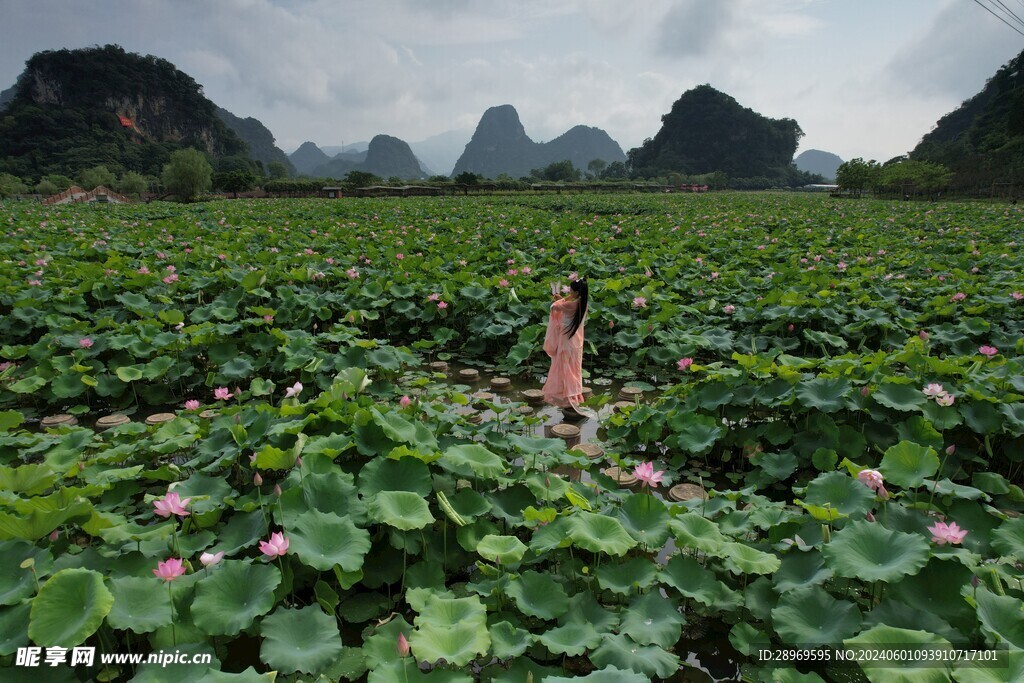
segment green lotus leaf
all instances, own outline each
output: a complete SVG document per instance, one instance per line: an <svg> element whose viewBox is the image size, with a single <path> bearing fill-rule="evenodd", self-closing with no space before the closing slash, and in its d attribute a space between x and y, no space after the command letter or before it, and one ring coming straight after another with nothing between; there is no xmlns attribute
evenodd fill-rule
<svg viewBox="0 0 1024 683"><path fill-rule="evenodd" d="M892 409L906 412L920 410L925 404L927 399L923 394L920 387L910 384L903 384L888 382L883 382L876 390L871 393L871 397L880 404Z"/></svg>
<svg viewBox="0 0 1024 683"><path fill-rule="evenodd" d="M725 431L715 419L708 416L689 413L680 413L669 419L669 423L674 433L665 441L668 446L681 449L695 455L701 455L709 451L721 437L725 436Z"/></svg>
<svg viewBox="0 0 1024 683"><path fill-rule="evenodd" d="M374 422L379 426L389 438L401 443L406 443L414 447L419 451L425 453L431 453L438 449L437 440L429 429L422 422L412 422L406 419L396 412L381 413L375 409L371 409L370 412Z"/></svg>
<svg viewBox="0 0 1024 683"><path fill-rule="evenodd" d="M486 479L494 479L502 475L505 471L505 463L500 456L479 445L473 444L451 446L445 450L442 457L438 462L443 468L460 476L467 477L476 477Z"/></svg>
<svg viewBox="0 0 1024 683"><path fill-rule="evenodd" d="M536 529L530 540L529 547L535 554L540 555L555 549L570 546L572 542L568 535L571 528L570 520L565 517L558 517L552 522Z"/></svg>
<svg viewBox="0 0 1024 683"><path fill-rule="evenodd" d="M534 636L527 630L517 627L506 621L501 621L488 628L491 641L491 648L494 655L500 659L508 659L520 656L534 641Z"/></svg>
<svg viewBox="0 0 1024 683"><path fill-rule="evenodd" d="M56 480L56 475L51 468L43 464L25 464L15 468L0 466L0 490L10 491L27 496L32 496L42 493L51 487Z"/></svg>
<svg viewBox="0 0 1024 683"><path fill-rule="evenodd" d="M568 608L568 597L563 587L548 574L543 574L533 571L525 571L517 578L510 581L505 589L506 594L514 600L518 608L525 614L547 620L554 619L565 613Z"/></svg>
<svg viewBox="0 0 1024 683"><path fill-rule="evenodd" d="M490 638L486 625L486 609L477 596L454 599L433 596L428 600L423 610L415 621L415 629L408 640L418 660L432 662L442 659L456 666L463 666L479 656L486 654L490 647Z"/></svg>
<svg viewBox="0 0 1024 683"><path fill-rule="evenodd" d="M808 484L804 502L821 507L830 507L847 516L854 518L861 517L870 510L875 500L875 496L872 490L857 480L840 471L834 471L821 474Z"/></svg>
<svg viewBox="0 0 1024 683"><path fill-rule="evenodd" d="M975 401L973 402L964 402L959 405L959 411L967 425L971 430L980 434L990 434L1000 432L1003 426L1004 417L992 402L984 401ZM956 410L951 407L950 411Z"/></svg>
<svg viewBox="0 0 1024 683"><path fill-rule="evenodd" d="M274 565L251 563L234 560L224 560L221 568L196 583L196 596L191 609L193 621L200 630L209 635L235 635L252 624L255 618L270 611L275 603L274 591L282 580L281 572Z"/></svg>
<svg viewBox="0 0 1024 683"><path fill-rule="evenodd" d="M254 463L255 467L262 470L291 470L295 465L296 457L292 450L287 450L275 447L269 444L266 444L256 452L257 457Z"/></svg>
<svg viewBox="0 0 1024 683"><path fill-rule="evenodd" d="M902 441L887 449L878 470L883 474L886 481L905 488L912 488L922 485L925 478L933 476L938 470L940 464L937 454L932 448L908 441Z"/></svg>
<svg viewBox="0 0 1024 683"><path fill-rule="evenodd" d="M924 631L895 628L884 625L878 625L842 642L845 647L856 650L869 648L874 649L899 648L902 652L911 652L920 648L921 656L920 660L915 659L911 653L904 664L895 667L889 662L862 663L861 668L863 673L871 683L905 682L910 683L941 683L950 680L950 669L940 661L935 661L935 651L942 649L951 649L951 644L941 637ZM920 666L913 665L920 662Z"/></svg>
<svg viewBox="0 0 1024 683"><path fill-rule="evenodd" d="M773 667L771 670L771 683L825 683L824 679L814 672L806 673L801 673L797 669L789 667Z"/></svg>
<svg viewBox="0 0 1024 683"><path fill-rule="evenodd" d="M670 516L664 502L647 494L636 494L627 496L617 512L617 516L622 525L631 536L644 547L651 548L658 548L663 546L669 535L669 522Z"/></svg>
<svg viewBox="0 0 1024 683"><path fill-rule="evenodd" d="M574 594L569 601L569 609L558 620L559 626L572 623L579 624L591 624L599 633L608 633L617 629L620 621L620 612L611 609L599 603L589 591Z"/></svg>
<svg viewBox="0 0 1024 683"><path fill-rule="evenodd" d="M837 576L861 579L865 581L882 581L891 582L904 576L916 574L928 562L929 544L923 535L891 531L879 524L863 521L856 521L833 534L831 542L821 548L827 564Z"/></svg>
<svg viewBox="0 0 1024 683"><path fill-rule="evenodd" d="M851 384L846 380L841 378L819 378L801 382L797 385L796 394L801 403L808 408L828 413L840 410L845 407L845 397L850 391Z"/></svg>
<svg viewBox="0 0 1024 683"><path fill-rule="evenodd" d="M832 571L826 567L823 556L817 551L802 552L793 550L782 557L780 567L772 578L776 592L782 593L809 586L820 584L832 577Z"/></svg>
<svg viewBox="0 0 1024 683"><path fill-rule="evenodd" d="M98 629L113 606L114 597L103 583L103 577L99 572L80 568L69 568L57 572L44 583L32 603L28 628L28 635L35 644L46 647L51 646L72 647L81 644Z"/></svg>
<svg viewBox="0 0 1024 683"><path fill-rule="evenodd" d="M549 675L543 678L544 683L649 683L650 678L637 672L620 669L613 665L609 665L584 676L574 676L570 677L554 675ZM495 679L495 683L505 683L504 681L500 682Z"/></svg>
<svg viewBox="0 0 1024 683"><path fill-rule="evenodd" d="M340 517L333 513L325 513L314 509L289 519L289 551L294 553L306 565L322 571L330 571L336 564L348 573L362 569L364 557L371 547L370 536L366 530L358 527L347 517Z"/></svg>
<svg viewBox="0 0 1024 683"><path fill-rule="evenodd" d="M19 647L29 646L27 627L30 618L31 602L26 602L6 607L0 607L0 656L7 656L15 653Z"/></svg>
<svg viewBox="0 0 1024 683"><path fill-rule="evenodd" d="M713 572L701 566L694 558L676 554L661 571L662 583L673 587L685 596L692 598L705 605L721 610L737 609L743 602L742 595L734 591L718 580Z"/></svg>
<svg viewBox="0 0 1024 683"><path fill-rule="evenodd" d="M33 393L37 391L47 384L47 380L39 376L32 376L20 380L10 385L8 389L16 393L22 394Z"/></svg>
<svg viewBox="0 0 1024 683"><path fill-rule="evenodd" d="M473 683L473 677L466 673L449 669L437 668L427 672L422 671L418 666L417 660L410 657L390 662L370 671L365 682L370 683Z"/></svg>
<svg viewBox="0 0 1024 683"><path fill-rule="evenodd" d="M1003 404L999 406L999 410L1005 418L1004 425L1009 433L1019 435L1024 433L1024 401L1010 404Z"/></svg>
<svg viewBox="0 0 1024 683"><path fill-rule="evenodd" d="M949 590L954 586L959 587L969 584L973 576L972 571L960 562L953 560L941 560L933 558L919 573L908 576L885 589L887 596L902 603L911 613L924 612L937 616L965 633L971 632L976 628L977 620L975 609L964 600L958 590Z"/></svg>
<svg viewBox="0 0 1024 683"><path fill-rule="evenodd" d="M682 625L686 621L674 600L665 598L657 591L650 591L633 598L628 608L624 609L619 631L641 645L657 645L667 649L671 648L679 641Z"/></svg>
<svg viewBox="0 0 1024 683"><path fill-rule="evenodd" d="M1018 649L1024 649L1024 601L1010 596L997 595L986 589L980 587L975 594L978 618L986 634L993 639L995 644L1007 644Z"/></svg>
<svg viewBox="0 0 1024 683"><path fill-rule="evenodd" d="M143 365L130 365L118 367L115 373L118 378L123 382L128 383L139 380L143 378Z"/></svg>
<svg viewBox="0 0 1024 683"><path fill-rule="evenodd" d="M757 649L767 647L771 645L771 639L768 635L745 622L739 622L732 627L729 634L729 639L730 643L737 651L746 656L752 656Z"/></svg>
<svg viewBox="0 0 1024 683"><path fill-rule="evenodd" d="M336 620L314 605L296 609L280 607L261 621L260 630L263 639L260 649L260 659L273 669L286 673L295 672L316 673L326 668L342 653L342 643Z"/></svg>
<svg viewBox="0 0 1024 683"><path fill-rule="evenodd" d="M1024 558L1024 517L1008 519L992 532L992 546L1004 557Z"/></svg>
<svg viewBox="0 0 1024 683"><path fill-rule="evenodd" d="M107 617L108 624L115 629L128 630L138 633L148 633L171 623L172 619L169 593L163 581L142 577L120 576L109 579L110 591L114 598L113 606Z"/></svg>
<svg viewBox="0 0 1024 683"><path fill-rule="evenodd" d="M14 605L33 595L36 589L35 576L42 578L49 574L53 565L53 558L49 550L37 547L25 541L13 540L0 543L0 605ZM31 559L33 572L21 565Z"/></svg>
<svg viewBox="0 0 1024 683"><path fill-rule="evenodd" d="M287 519L313 509L326 513L333 513L340 517L349 517L358 525L365 524L366 514L366 505L358 494L351 475L334 470L320 473L308 473L304 475L298 485L284 490L279 502L284 509Z"/></svg>
<svg viewBox="0 0 1024 683"><path fill-rule="evenodd" d="M528 548L517 537L510 536L486 535L477 546L477 552L486 559L492 562L497 562L503 565L517 565L522 559Z"/></svg>
<svg viewBox="0 0 1024 683"><path fill-rule="evenodd" d="M810 586L783 593L778 603L771 613L771 620L776 632L783 642L796 645L811 645L824 646L840 642L860 631L862 616L860 610L851 602L836 599L820 587Z"/></svg>
<svg viewBox="0 0 1024 683"><path fill-rule="evenodd" d="M371 459L360 471L358 482L360 495L368 499L382 491L411 491L422 497L427 496L432 490L430 471L427 465L417 458L405 457L397 460L382 458Z"/></svg>
<svg viewBox="0 0 1024 683"><path fill-rule="evenodd" d="M641 557L635 557L619 562L608 561L602 564L596 572L596 576L602 589L623 595L628 595L638 590L646 590L654 581L657 575L657 565L649 559Z"/></svg>
<svg viewBox="0 0 1024 683"><path fill-rule="evenodd" d="M427 502L418 494L407 491L381 491L370 500L369 511L371 516L375 521L387 524L397 529L404 530L420 529L434 523L434 518L429 509Z"/></svg>
<svg viewBox="0 0 1024 683"><path fill-rule="evenodd" d="M542 644L552 653L558 655L578 656L582 655L587 651L595 648L602 642L602 636L590 624L569 624L553 628L536 636L536 641Z"/></svg>
<svg viewBox="0 0 1024 683"><path fill-rule="evenodd" d="M633 671L651 677L668 678L678 670L680 661L678 657L657 646L641 646L625 635L611 635L605 637L601 645L590 654L590 659L596 666L603 667L614 666L620 669Z"/></svg>
<svg viewBox="0 0 1024 683"><path fill-rule="evenodd" d="M1013 683L1024 680L1024 650L1013 649L1006 651L1000 651L999 665L980 666L976 663L965 663L953 669L953 679L959 683Z"/></svg>
<svg viewBox="0 0 1024 683"><path fill-rule="evenodd" d="M721 545L730 540L722 534L717 523L704 517L700 513L688 512L671 519L671 527L676 539L676 545L680 548L692 548L708 554L716 554Z"/></svg>
<svg viewBox="0 0 1024 683"><path fill-rule="evenodd" d="M568 518L568 529L573 545L594 552L603 552L610 555L622 556L638 544L617 519L594 513L579 511Z"/></svg>
<svg viewBox="0 0 1024 683"><path fill-rule="evenodd" d="M733 574L770 574L778 570L780 566L780 560L775 555L758 550L742 543L733 542L724 544L718 549L718 556L723 558L725 568Z"/></svg>
<svg viewBox="0 0 1024 683"><path fill-rule="evenodd" d="M0 411L0 431L5 432L15 428L24 423L25 417L20 411L12 410Z"/></svg>
<svg viewBox="0 0 1024 683"><path fill-rule="evenodd" d="M20 512L15 514L0 512L0 540L15 539L34 541L41 539L63 524L76 521L85 522L91 517L93 510L92 504L88 500L80 499L78 501L55 509L31 509L27 512Z"/></svg>

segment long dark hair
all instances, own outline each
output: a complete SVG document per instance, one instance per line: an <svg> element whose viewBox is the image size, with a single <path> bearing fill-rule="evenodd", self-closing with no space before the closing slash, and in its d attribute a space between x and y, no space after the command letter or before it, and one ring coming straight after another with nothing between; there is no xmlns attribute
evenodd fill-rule
<svg viewBox="0 0 1024 683"><path fill-rule="evenodd" d="M572 337L580 327L587 312L588 300L588 287L586 279L579 279L571 282L569 286L571 291L577 292L579 296L579 300L577 308L572 319L567 326L567 336Z"/></svg>

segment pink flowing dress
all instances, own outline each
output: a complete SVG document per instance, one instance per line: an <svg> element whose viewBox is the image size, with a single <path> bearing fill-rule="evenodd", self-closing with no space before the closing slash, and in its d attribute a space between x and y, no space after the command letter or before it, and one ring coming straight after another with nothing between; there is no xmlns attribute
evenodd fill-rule
<svg viewBox="0 0 1024 683"><path fill-rule="evenodd" d="M551 367L543 388L544 398L546 402L552 405L577 409L583 399L582 362L584 335L583 323L570 338L566 333L567 327L577 309L578 300L561 299L552 303L544 345L544 350L551 359Z"/></svg>

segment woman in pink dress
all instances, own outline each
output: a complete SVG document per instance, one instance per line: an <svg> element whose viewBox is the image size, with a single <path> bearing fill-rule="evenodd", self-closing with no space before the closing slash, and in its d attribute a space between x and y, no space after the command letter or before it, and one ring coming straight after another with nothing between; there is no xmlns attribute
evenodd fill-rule
<svg viewBox="0 0 1024 683"><path fill-rule="evenodd" d="M544 398L547 403L563 408L570 407L577 412L583 414L578 405L583 401L582 362L584 335L584 319L586 315L588 302L588 288L586 280L575 280L570 283L568 296L560 298L553 294L555 300L551 305L544 349L551 359L551 367L543 388Z"/></svg>

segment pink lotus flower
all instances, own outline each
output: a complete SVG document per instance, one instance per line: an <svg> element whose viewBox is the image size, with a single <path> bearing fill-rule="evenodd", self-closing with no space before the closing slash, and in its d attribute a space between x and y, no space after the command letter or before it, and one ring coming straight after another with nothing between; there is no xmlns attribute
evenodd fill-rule
<svg viewBox="0 0 1024 683"><path fill-rule="evenodd" d="M646 308L647 303L645 297L635 297L632 302L634 308Z"/></svg>
<svg viewBox="0 0 1024 683"><path fill-rule="evenodd" d="M919 338L923 341L927 341L929 339L929 335L925 330L921 330L918 334Z"/></svg>
<svg viewBox="0 0 1024 683"><path fill-rule="evenodd" d="M723 307L723 312L727 314L731 314L735 311L735 307L734 306L730 304Z"/></svg>
<svg viewBox="0 0 1024 683"><path fill-rule="evenodd" d="M439 301L437 304L437 308L442 310L447 308L448 304L444 301Z"/></svg>
<svg viewBox="0 0 1024 683"><path fill-rule="evenodd" d="M410 645L405 637L403 633L399 633L397 640L397 651L400 657L404 658L408 656L411 650Z"/></svg>
<svg viewBox="0 0 1024 683"><path fill-rule="evenodd" d="M175 273L173 273L163 278L163 283L170 284L179 280L179 276Z"/></svg>
<svg viewBox="0 0 1024 683"><path fill-rule="evenodd" d="M945 394L946 392L941 384L933 383L929 384L922 390L924 395L928 398L936 398Z"/></svg>
<svg viewBox="0 0 1024 683"><path fill-rule="evenodd" d="M136 271L140 274L146 275L151 273L150 272L149 270L146 266L142 266Z"/></svg>
<svg viewBox="0 0 1024 683"><path fill-rule="evenodd" d="M188 516L189 512L184 507L190 502L191 498L181 499L179 495L175 492L168 492L164 498L155 500L154 503L155 513L160 516L167 518L172 515Z"/></svg>
<svg viewBox="0 0 1024 683"><path fill-rule="evenodd" d="M276 532L271 535L269 541L260 541L259 545L261 552L269 558L279 556L283 556L288 551L289 541L281 532Z"/></svg>
<svg viewBox="0 0 1024 683"><path fill-rule="evenodd" d="M263 479L261 475L260 475L258 471L253 477L253 481L254 485L258 487L262 485L263 483Z"/></svg>
<svg viewBox="0 0 1024 683"><path fill-rule="evenodd" d="M88 338L83 338L79 340L79 346L82 348L88 349L92 347L94 343L92 339L87 337Z"/></svg>
<svg viewBox="0 0 1024 683"><path fill-rule="evenodd" d="M404 254L400 253L397 253L395 257L398 260L403 260L404 258Z"/></svg>
<svg viewBox="0 0 1024 683"><path fill-rule="evenodd" d="M499 287L508 287L510 283L507 279L501 279L498 284L499 284Z"/></svg>
<svg viewBox="0 0 1024 683"><path fill-rule="evenodd" d="M1018 291L1013 291L1010 296L1014 299L1019 301L1020 300L1024 299L1024 293L1022 293Z"/></svg>
<svg viewBox="0 0 1024 683"><path fill-rule="evenodd" d="M864 469L859 472L857 476L858 480L866 486L877 493L878 496L884 500L889 498L889 494L884 486L884 479L882 474L876 470L868 469Z"/></svg>
<svg viewBox="0 0 1024 683"><path fill-rule="evenodd" d="M263 320L267 323L273 323L274 319L274 316L268 314L263 316Z"/></svg>
<svg viewBox="0 0 1024 683"><path fill-rule="evenodd" d="M693 358L685 357L687 358L681 358L677 363L677 368L681 371L686 371L692 366L693 362Z"/></svg>
<svg viewBox="0 0 1024 683"><path fill-rule="evenodd" d="M633 473L636 478L642 482L644 486L656 486L661 482L664 471L655 471L651 462L645 462L636 466Z"/></svg>
<svg viewBox="0 0 1024 683"><path fill-rule="evenodd" d="M285 397L288 398L296 397L303 391L303 386L300 382L296 382L293 386L287 388L285 393Z"/></svg>
<svg viewBox="0 0 1024 683"><path fill-rule="evenodd" d="M345 271L347 276L351 279L359 279L359 272L352 268L350 268Z"/></svg>
<svg viewBox="0 0 1024 683"><path fill-rule="evenodd" d="M983 345L978 348L979 353L989 358L993 357L999 353L998 349L995 347L987 345Z"/></svg>
<svg viewBox="0 0 1024 683"><path fill-rule="evenodd" d="M234 396L227 387L220 387L215 389L214 396L216 400L228 400Z"/></svg>
<svg viewBox="0 0 1024 683"><path fill-rule="evenodd" d="M225 554L224 550L214 554L206 552L202 553L200 557L200 562L206 567L210 567L219 563L223 558Z"/></svg>
<svg viewBox="0 0 1024 683"><path fill-rule="evenodd" d="M954 544L960 544L969 531L958 528L958 526L955 522L948 524L941 522L936 522L934 526L928 527L928 531L932 534L932 541L939 545L943 545L947 543Z"/></svg>
<svg viewBox="0 0 1024 683"><path fill-rule="evenodd" d="M955 397L951 394L946 393L940 396L936 397L936 403L941 406L946 407L953 405L955 401Z"/></svg>
<svg viewBox="0 0 1024 683"><path fill-rule="evenodd" d="M185 402L184 406L186 410L197 410L200 406L199 400L191 399Z"/></svg>
<svg viewBox="0 0 1024 683"><path fill-rule="evenodd" d="M966 299L966 294L962 292L958 292L950 298L950 301L957 302L961 301Z"/></svg>
<svg viewBox="0 0 1024 683"><path fill-rule="evenodd" d="M400 400L399 403L402 408L408 407L412 402L409 396L403 395Z"/></svg>
<svg viewBox="0 0 1024 683"><path fill-rule="evenodd" d="M155 576L167 582L171 581L184 574L185 569L181 558L171 558L166 561L158 563L158 567L152 570Z"/></svg>

